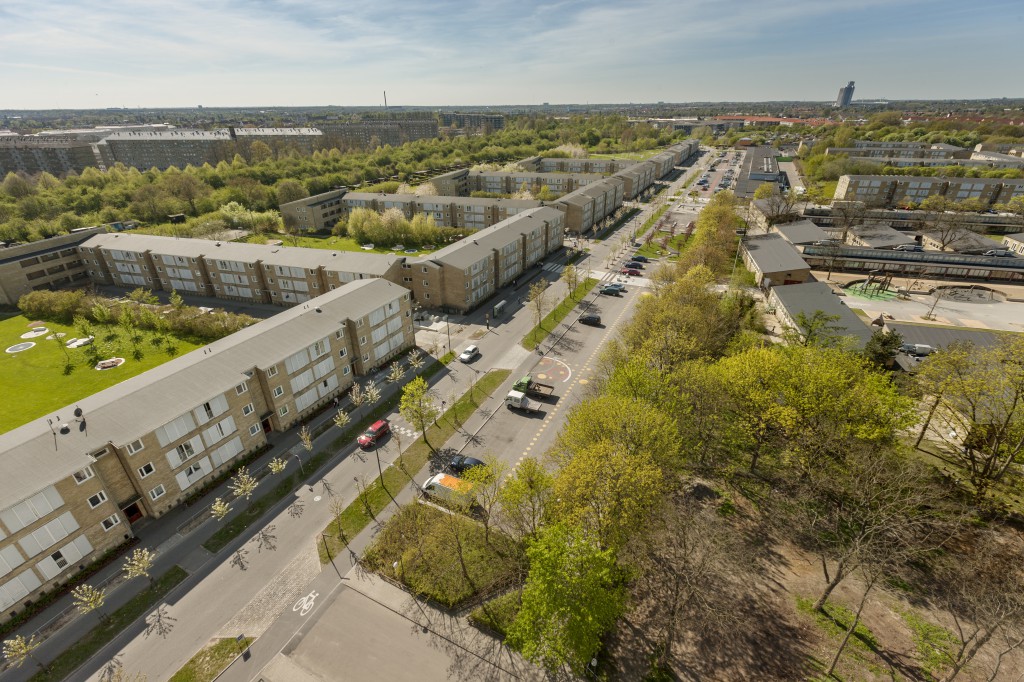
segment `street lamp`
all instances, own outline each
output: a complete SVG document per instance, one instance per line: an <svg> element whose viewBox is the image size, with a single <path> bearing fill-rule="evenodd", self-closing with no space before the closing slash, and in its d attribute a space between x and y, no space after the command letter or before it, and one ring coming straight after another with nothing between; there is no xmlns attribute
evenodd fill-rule
<svg viewBox="0 0 1024 682"><path fill-rule="evenodd" d="M304 469L302 465L301 456L297 453L292 453L292 457L293 455L297 460L300 470L300 471L304 476Z"/></svg>

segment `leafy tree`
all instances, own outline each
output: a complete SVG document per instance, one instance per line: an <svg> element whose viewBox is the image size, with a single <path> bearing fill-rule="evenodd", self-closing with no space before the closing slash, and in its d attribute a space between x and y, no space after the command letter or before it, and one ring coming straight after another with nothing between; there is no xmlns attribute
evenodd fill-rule
<svg viewBox="0 0 1024 682"><path fill-rule="evenodd" d="M490 542L490 533L497 506L501 498L501 492L509 469L505 463L492 455L488 455L483 458L484 464L470 468L461 477L472 485L473 502L479 508L484 526L485 542Z"/></svg>
<svg viewBox="0 0 1024 682"><path fill-rule="evenodd" d="M259 483L257 479L251 475L246 467L241 467L232 478L228 487L237 498L242 498L249 500L253 494Z"/></svg>
<svg viewBox="0 0 1024 682"><path fill-rule="evenodd" d="M534 314L535 326L539 328L546 312L547 312L548 296L548 285L547 281L543 279L539 279L530 286L527 300Z"/></svg>
<svg viewBox="0 0 1024 682"><path fill-rule="evenodd" d="M5 659L14 665L14 667L19 668L30 658L38 665L42 671L47 669L39 659L35 658L35 650L39 647L42 642L38 640L36 636L32 635L27 639L22 635L16 635L10 639L3 641L3 654Z"/></svg>
<svg viewBox="0 0 1024 682"><path fill-rule="evenodd" d="M142 548L137 548L127 557L123 566L123 570L127 579L131 579L137 577L145 577L149 579L151 584L153 583L150 573L156 557L155 553L148 549Z"/></svg>
<svg viewBox="0 0 1024 682"><path fill-rule="evenodd" d="M499 492L498 508L502 522L502 527L514 537L520 539L532 538L538 533L547 516L553 488L553 477L538 460L529 457L520 461Z"/></svg>
<svg viewBox="0 0 1024 682"><path fill-rule="evenodd" d="M282 473L286 468L287 464L285 460L279 457L275 457L267 464L272 474L276 475Z"/></svg>
<svg viewBox="0 0 1024 682"><path fill-rule="evenodd" d="M863 353L872 363L881 368L887 368L903 343L902 335L894 331L886 331L880 328L873 331L872 335L866 344Z"/></svg>
<svg viewBox="0 0 1024 682"><path fill-rule="evenodd" d="M575 299L576 293L576 289L580 282L580 274L578 270L574 265L570 264L570 265L565 266L561 274L562 281L565 282L571 296Z"/></svg>
<svg viewBox="0 0 1024 682"><path fill-rule="evenodd" d="M543 528L527 548L530 570L523 590L521 608L508 630L507 642L530 660L542 664L548 671L555 672L566 666L577 675L583 674L590 660L600 647L602 635L608 631L623 611L626 597L621 574L612 551L602 549L580 528L560 523Z"/></svg>
<svg viewBox="0 0 1024 682"><path fill-rule="evenodd" d="M434 401L434 397L423 377L415 377L404 386L400 403L400 412L405 419L416 426L422 433L425 442L433 455L436 455L436 450L429 441L427 435L427 430L430 424L435 421L439 415L439 411Z"/></svg>
<svg viewBox="0 0 1024 682"><path fill-rule="evenodd" d="M816 346L824 348L836 348L845 346L847 337L842 333L848 330L844 327L836 324L840 319L840 315L830 315L820 310L816 310L809 315L802 311L798 312L794 319L795 327L784 327L783 338L789 345Z"/></svg>
<svg viewBox="0 0 1024 682"><path fill-rule="evenodd" d="M219 497L214 500L211 506L211 515L218 521L222 520L230 513L231 509L230 505L221 498Z"/></svg>
<svg viewBox="0 0 1024 682"><path fill-rule="evenodd" d="M349 415L341 409L338 409L333 419L334 425L341 429L343 429L347 427L351 421Z"/></svg>
<svg viewBox="0 0 1024 682"><path fill-rule="evenodd" d="M921 392L932 402L917 443L929 432L949 447L944 455L962 467L978 499L984 498L993 484L1003 480L1013 464L1019 461L1024 449L1024 342L1016 335L1001 335L994 346L980 347L970 343L954 342L939 352L931 355L918 367L917 380Z"/></svg>
<svg viewBox="0 0 1024 682"><path fill-rule="evenodd" d="M275 188L278 205L300 200L309 196L309 192L303 184L296 180L292 179L282 179L276 183Z"/></svg>
<svg viewBox="0 0 1024 682"><path fill-rule="evenodd" d="M104 605L106 596L105 591L87 584L83 584L73 589L71 593L75 607L83 614L87 614L91 612L99 609ZM100 613L101 620L105 620L110 617L108 614Z"/></svg>
<svg viewBox="0 0 1024 682"><path fill-rule="evenodd" d="M405 370L401 363L396 361L391 364L390 370L387 379L393 383L401 381L405 374Z"/></svg>

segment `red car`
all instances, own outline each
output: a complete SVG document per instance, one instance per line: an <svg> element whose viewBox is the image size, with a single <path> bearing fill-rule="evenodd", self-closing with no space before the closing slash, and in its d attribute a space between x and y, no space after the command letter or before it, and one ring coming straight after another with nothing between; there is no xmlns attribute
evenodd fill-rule
<svg viewBox="0 0 1024 682"><path fill-rule="evenodd" d="M623 268L620 272L620 274L632 276L640 276L641 272L639 270L631 268Z"/></svg>
<svg viewBox="0 0 1024 682"><path fill-rule="evenodd" d="M369 427L363 434L358 437L357 442L360 447L367 449L374 447L390 430L390 426L388 420L378 420Z"/></svg>

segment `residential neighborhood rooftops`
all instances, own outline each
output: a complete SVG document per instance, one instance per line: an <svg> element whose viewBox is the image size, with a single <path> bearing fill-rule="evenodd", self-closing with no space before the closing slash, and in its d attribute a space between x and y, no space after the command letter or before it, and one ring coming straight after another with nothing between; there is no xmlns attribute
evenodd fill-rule
<svg viewBox="0 0 1024 682"><path fill-rule="evenodd" d="M779 235L774 234L751 237L743 241L744 249L755 264L760 272L767 273L809 269L808 265L794 247Z"/></svg>
<svg viewBox="0 0 1024 682"><path fill-rule="evenodd" d="M774 226L774 230L777 232L788 242L795 245L811 243L828 239L829 235L821 228L808 219L803 219L793 222Z"/></svg>
<svg viewBox="0 0 1024 682"><path fill-rule="evenodd" d="M862 321L860 317L844 304L839 296L834 293L828 284L821 282L810 282L776 287L772 291L772 296L776 297L791 319L795 322L800 313L809 318L817 311L839 318L829 323L841 336L854 336L856 348L862 348L872 335L872 330Z"/></svg>

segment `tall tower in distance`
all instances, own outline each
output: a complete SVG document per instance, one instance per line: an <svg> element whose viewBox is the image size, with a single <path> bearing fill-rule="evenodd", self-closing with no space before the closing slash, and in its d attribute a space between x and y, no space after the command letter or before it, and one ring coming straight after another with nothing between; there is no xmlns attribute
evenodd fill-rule
<svg viewBox="0 0 1024 682"><path fill-rule="evenodd" d="M855 83L854 81L850 81L845 87L840 88L836 99L833 106L835 108L843 108L849 106L852 101L854 91Z"/></svg>

